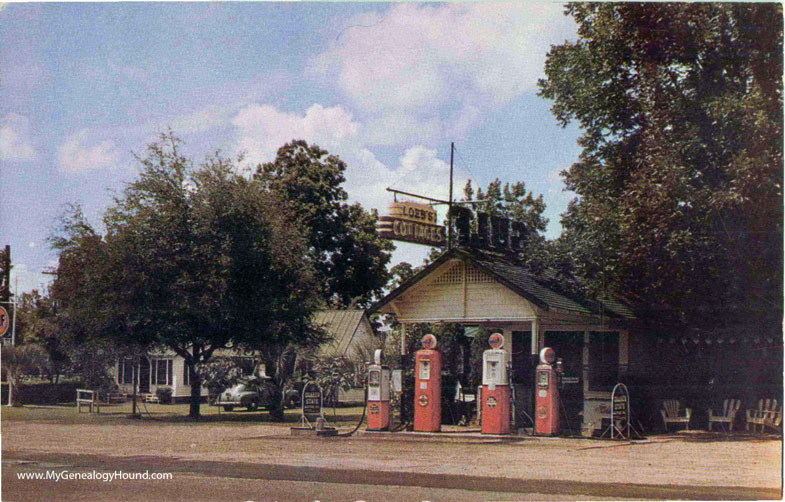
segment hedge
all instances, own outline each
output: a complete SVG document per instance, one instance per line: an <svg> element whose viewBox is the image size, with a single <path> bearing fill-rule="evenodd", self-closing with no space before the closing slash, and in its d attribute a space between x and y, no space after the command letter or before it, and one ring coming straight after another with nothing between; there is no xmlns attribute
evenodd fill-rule
<svg viewBox="0 0 785 502"><path fill-rule="evenodd" d="M24 383L20 386L14 389L15 396L18 403L36 405L48 405L66 403L75 403L76 395L76 389L83 388L84 384L80 382L48 383L43 382L39 383ZM2 383L0 387L0 403L5 404L8 402L8 383Z"/></svg>

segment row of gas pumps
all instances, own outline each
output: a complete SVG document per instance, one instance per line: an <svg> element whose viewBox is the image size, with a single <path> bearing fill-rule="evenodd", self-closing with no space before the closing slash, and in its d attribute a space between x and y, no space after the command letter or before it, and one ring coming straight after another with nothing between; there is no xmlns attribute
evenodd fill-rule
<svg viewBox="0 0 785 502"><path fill-rule="evenodd" d="M481 432L485 434L509 434L511 427L511 388L509 378L509 353L503 349L504 337L499 333L494 333L489 338L490 349L483 352L482 389L480 395ZM415 352L414 411L413 431L418 432L441 432L441 354L437 349L437 340L431 333L422 338L422 349ZM535 374L535 401L534 434L546 436L557 435L560 431L558 378L561 372L561 364L556 359L554 349L546 347L539 352L539 362ZM367 410L367 430L374 431L390 430L390 368L381 364L381 351L376 351L374 363L368 367Z"/></svg>

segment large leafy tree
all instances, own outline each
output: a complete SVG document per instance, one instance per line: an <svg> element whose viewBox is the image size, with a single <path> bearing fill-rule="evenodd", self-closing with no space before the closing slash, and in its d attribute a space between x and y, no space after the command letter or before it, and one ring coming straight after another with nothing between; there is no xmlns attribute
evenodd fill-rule
<svg viewBox="0 0 785 502"><path fill-rule="evenodd" d="M100 235L78 215L70 220L55 243L61 251L59 273L52 292L73 323L79 323L88 335L131 342L135 347L166 346L184 359L190 368L191 396L190 416L198 417L201 388L200 374L194 369L208 361L217 349L227 347L284 346L290 342L306 342L310 336L309 319L316 302L314 276L306 245L284 204L260 185L237 175L233 161L214 155L197 167L180 152L179 141L171 133L163 135L160 141L149 145L145 156L137 158L142 166L140 177L129 185L105 215L106 235Z"/></svg>
<svg viewBox="0 0 785 502"><path fill-rule="evenodd" d="M563 126L575 119L582 128L580 159L564 173L567 187L579 194L564 216L560 249L571 255L575 271L594 292L622 294L635 303L643 317L660 325L714 328L744 321L754 329L779 329L782 313L782 206L782 10L780 4L665 3L576 3L566 9L578 24L579 40L552 47L546 61L546 79L540 82L541 95L554 101L552 111Z"/></svg>
<svg viewBox="0 0 785 502"><path fill-rule="evenodd" d="M316 269L322 296L326 303L338 306L347 306L353 303L367 303L373 296L381 293L388 280L387 266L392 248L391 242L378 238L375 227L376 217L357 204L347 204L347 192L342 187L346 165L340 158L302 140L295 140L279 148L275 161L258 166L255 178L257 182L282 199L303 230L309 249L309 255Z"/></svg>
<svg viewBox="0 0 785 502"><path fill-rule="evenodd" d="M68 345L64 339L53 302L50 297L41 295L37 289L29 293L24 293L20 296L17 308L17 343L31 343L36 344L45 349L48 355L48 362L44 368L52 382L57 383L59 377L67 368L69 362L68 353Z"/></svg>

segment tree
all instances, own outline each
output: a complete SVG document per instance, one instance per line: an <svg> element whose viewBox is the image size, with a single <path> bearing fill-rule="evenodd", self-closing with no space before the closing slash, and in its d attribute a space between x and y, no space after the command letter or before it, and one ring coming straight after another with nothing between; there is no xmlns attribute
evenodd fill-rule
<svg viewBox="0 0 785 502"><path fill-rule="evenodd" d="M534 272L541 272L550 266L550 244L543 235L547 227L548 221L543 215L545 208L542 195L536 196L530 191L526 190L525 183L521 181L512 184L508 183L502 184L498 178L489 184L485 192L480 187L475 194L470 179L464 186L463 201L484 201L470 206L472 210L469 218L474 218L474 213L485 213L489 215L508 219L514 222L523 224L523 231L522 240L523 250L517 253L521 263L529 268ZM465 208L460 210L469 211Z"/></svg>
<svg viewBox="0 0 785 502"><path fill-rule="evenodd" d="M32 344L26 345L18 345L14 346L8 345L3 346L0 352L3 369L6 375L9 391L8 406L17 406L21 404L16 399L14 392L19 386L24 376L29 373L38 370L46 364L47 357L45 352L40 346Z"/></svg>
<svg viewBox="0 0 785 502"><path fill-rule="evenodd" d="M376 216L366 211L358 204L347 204L347 192L342 187L346 163L315 145L308 145L305 141L297 140L280 147L275 161L258 166L255 180L271 192L280 196L303 230L309 249L309 255L317 271L317 282L323 286L320 292L326 303L338 306L347 306L353 303L367 303L373 296L381 293L388 280L386 266L389 261L392 244L388 241L378 238L375 226Z"/></svg>
<svg viewBox="0 0 785 502"><path fill-rule="evenodd" d="M579 4L569 4L566 12L578 22L579 41L553 47L546 58L546 79L540 82L540 95L554 101L552 111L562 126L576 119L582 128L580 159L564 173L567 187L579 194L564 216L560 248L571 255L574 270L594 292L620 294L633 302L642 318L660 326L713 328L746 322L752 329L781 330L783 233L782 168L782 9L779 4L655 3Z"/></svg>
<svg viewBox="0 0 785 502"><path fill-rule="evenodd" d="M149 145L145 157L137 157L142 169L138 179L130 183L105 216L106 235L98 235L79 214L67 219L63 234L52 240L61 251L59 273L52 290L72 322L84 323L87 336L113 339L139 347L165 346L184 359L190 371L191 393L190 417L198 417L202 383L196 368L209 361L216 349L227 347L241 349L266 345L284 346L290 342L304 343L311 338L310 318L317 301L313 269L306 245L286 206L273 193L235 173L235 162L214 154L197 167L179 151L180 141L170 132L161 136L160 141Z"/></svg>
<svg viewBox="0 0 785 502"><path fill-rule="evenodd" d="M54 306L50 297L42 296L36 289L29 293L24 293L20 296L17 308L17 343L34 343L44 348L48 355L48 363L44 369L53 383L57 383L60 375L65 369L69 362L66 346L64 346L62 334Z"/></svg>

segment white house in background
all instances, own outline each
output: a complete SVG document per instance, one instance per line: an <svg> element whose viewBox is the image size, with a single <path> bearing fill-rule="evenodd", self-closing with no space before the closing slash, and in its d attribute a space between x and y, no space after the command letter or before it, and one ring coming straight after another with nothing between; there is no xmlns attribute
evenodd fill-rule
<svg viewBox="0 0 785 502"><path fill-rule="evenodd" d="M132 394L134 380L137 385L137 392L155 394L159 387L168 387L172 389L172 398L177 401L188 401L191 391L188 368L183 358L172 351L162 350L141 358L139 365L134 372L134 361L130 359L119 360L115 368L115 379L121 393ZM317 355L342 355L354 359L360 356L361 352L375 342L373 331L364 310L321 310L315 314L315 321L329 333L331 339L319 348ZM245 374L252 375L256 362L254 355L238 355L229 349L215 352L214 357L230 357L235 358ZM339 402L363 402L363 389L352 389L348 392L340 391ZM201 395L206 398L208 394L207 388L202 386Z"/></svg>
<svg viewBox="0 0 785 502"><path fill-rule="evenodd" d="M133 394L133 383L135 378L138 386L136 391L141 394L146 393L155 394L159 387L168 387L172 389L172 398L177 401L186 401L190 398L191 390L188 366L182 357L169 350L162 350L141 358L136 372L133 371L134 362L131 358L118 361L115 370L115 379L121 393L129 395ZM216 351L213 357L233 357L242 369L244 374L252 375L256 360L252 355L237 355L234 351ZM207 388L203 385L201 391L202 397L207 397L208 393Z"/></svg>

